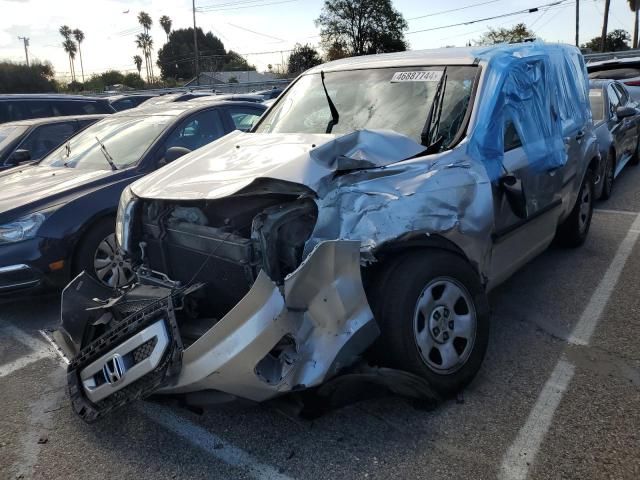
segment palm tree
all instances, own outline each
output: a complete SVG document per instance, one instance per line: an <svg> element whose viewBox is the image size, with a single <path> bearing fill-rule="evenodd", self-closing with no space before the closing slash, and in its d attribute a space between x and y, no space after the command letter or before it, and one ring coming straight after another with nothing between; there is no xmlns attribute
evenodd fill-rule
<svg viewBox="0 0 640 480"><path fill-rule="evenodd" d="M76 81L74 64L75 56L77 49L75 42L71 38L67 38L62 45L66 53L68 54L69 58L71 73L72 81L74 82Z"/></svg>
<svg viewBox="0 0 640 480"><path fill-rule="evenodd" d="M82 81L84 82L83 59L82 60L81 43L84 41L85 37L83 32L79 29L74 29L72 33L78 45L78 50L80 58L81 66Z"/></svg>
<svg viewBox="0 0 640 480"><path fill-rule="evenodd" d="M169 41L169 35L171 31L172 24L172 20L167 16L165 15L161 17L160 16L159 22L164 31L165 31L167 39L167 44Z"/></svg>
<svg viewBox="0 0 640 480"><path fill-rule="evenodd" d="M151 37L148 33L141 33L136 36L136 44L138 48L142 50L145 58L145 67L147 75L147 82L152 84L153 78L153 74L151 56L151 50L153 46L153 41Z"/></svg>
<svg viewBox="0 0 640 480"><path fill-rule="evenodd" d="M137 17L139 24L143 27L144 33L139 34L136 38L136 45L143 50L146 65L147 77L149 83L153 82L153 68L152 55L151 51L153 47L153 41L149 33L149 31L153 23L151 16L142 10Z"/></svg>
<svg viewBox="0 0 640 480"><path fill-rule="evenodd" d="M73 61L75 57L75 53L77 50L75 44L71 39L72 31L67 25L64 25L59 28L59 33L63 36L64 40L62 44L63 48L69 57L71 79L75 82L75 74Z"/></svg>
<svg viewBox="0 0 640 480"><path fill-rule="evenodd" d="M142 62L142 58L138 55L134 55L133 58L133 60L135 64L138 71L140 77L141 72Z"/></svg>

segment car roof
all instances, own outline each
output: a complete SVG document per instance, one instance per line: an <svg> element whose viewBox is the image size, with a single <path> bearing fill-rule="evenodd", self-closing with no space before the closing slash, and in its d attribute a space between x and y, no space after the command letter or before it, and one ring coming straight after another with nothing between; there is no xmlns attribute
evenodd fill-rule
<svg viewBox="0 0 640 480"><path fill-rule="evenodd" d="M576 47L563 44L550 44L540 41L509 44L500 44L492 46L458 47L419 50L352 57L337 60L320 65L309 70L304 74L315 74L321 72L392 67L406 67L428 65L477 65L481 60L488 60L496 55L511 52L515 53L522 50L530 49L554 51L574 49L578 51Z"/></svg>
<svg viewBox="0 0 640 480"><path fill-rule="evenodd" d="M224 106L254 106L262 104L252 102L228 101L222 101L212 102L192 102L188 101L182 102L171 102L163 104L144 106L140 106L136 108L122 111L108 116L109 117L134 117L151 116L155 115L160 116L170 116L177 117L192 111L209 108L213 106L219 107Z"/></svg>
<svg viewBox="0 0 640 480"><path fill-rule="evenodd" d="M91 119L99 120L111 116L110 114L94 114L92 115L84 115L62 116L38 118L18 120L1 124L1 126L33 126L45 124L51 124L64 122L72 120L93 120Z"/></svg>
<svg viewBox="0 0 640 480"><path fill-rule="evenodd" d="M85 101L104 101L106 98L78 95L56 94L0 94L0 101L7 100L38 100L42 99L51 100L67 100L76 101L80 100Z"/></svg>

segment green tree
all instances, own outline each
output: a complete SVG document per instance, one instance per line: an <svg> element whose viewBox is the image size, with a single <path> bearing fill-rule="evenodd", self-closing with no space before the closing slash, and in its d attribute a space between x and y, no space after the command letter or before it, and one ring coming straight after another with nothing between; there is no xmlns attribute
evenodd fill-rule
<svg viewBox="0 0 640 480"><path fill-rule="evenodd" d="M535 37L535 33L528 29L524 23L520 23L510 28L496 28L498 29L491 28L478 39L473 42L477 45L492 45L502 43L512 43L521 42L529 38Z"/></svg>
<svg viewBox="0 0 640 480"><path fill-rule="evenodd" d="M85 37L84 33L79 29L74 29L72 33L78 45L78 50L80 58L81 65L81 69L82 81L83 83L85 81L84 77L83 62L81 48L81 43L84 41Z"/></svg>
<svg viewBox="0 0 640 480"><path fill-rule="evenodd" d="M4 94L11 93L46 93L56 91L58 87L54 79L54 71L52 65L47 63L31 62L29 66L23 63L19 64L5 61L0 63L0 93Z"/></svg>
<svg viewBox="0 0 640 480"><path fill-rule="evenodd" d="M195 76L193 28L173 30L167 43L158 50L158 59L157 64L161 71L161 78L166 79L173 78L190 79ZM198 27L197 35L200 59L201 71L242 70L255 70L254 66L249 66L242 56L232 51L226 51L223 42L210 32L205 33Z"/></svg>
<svg viewBox="0 0 640 480"><path fill-rule="evenodd" d="M349 55L345 45L338 41L335 41L326 48L326 52L325 56L327 61L337 60L348 57Z"/></svg>
<svg viewBox="0 0 640 480"><path fill-rule="evenodd" d="M406 50L408 45L404 36L404 31L408 29L408 24L400 12L393 7L391 0L325 0L320 16L316 21L316 25L321 27L321 38L323 47L328 50L336 43L343 45L349 55L361 55L400 51Z"/></svg>
<svg viewBox="0 0 640 480"><path fill-rule="evenodd" d="M607 33L605 44L605 51L610 52L628 50L630 49L630 44L628 43L631 39L630 33L622 29L617 29ZM581 46L582 48L589 49L593 51L600 51L601 45L601 35L590 40Z"/></svg>
<svg viewBox="0 0 640 480"><path fill-rule="evenodd" d="M322 63L322 60L318 52L314 48L307 44L306 45L296 44L293 51L288 58L288 71L289 75L297 75L313 67Z"/></svg>
<svg viewBox="0 0 640 480"><path fill-rule="evenodd" d="M145 85L142 79L139 74L129 73L123 76L122 83L124 85L130 87L134 89L143 89Z"/></svg>
<svg viewBox="0 0 640 480"><path fill-rule="evenodd" d="M160 17L159 22L165 33L166 34L167 42L169 41L169 37L171 30L172 25L172 21L168 16L164 15L165 16Z"/></svg>

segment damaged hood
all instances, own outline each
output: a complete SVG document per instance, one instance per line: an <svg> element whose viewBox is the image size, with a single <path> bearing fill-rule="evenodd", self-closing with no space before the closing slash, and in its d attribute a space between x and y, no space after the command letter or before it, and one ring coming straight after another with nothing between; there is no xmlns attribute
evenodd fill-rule
<svg viewBox="0 0 640 480"><path fill-rule="evenodd" d="M390 131L359 130L342 136L327 134L276 134L235 132L174 162L134 183L131 188L136 196L150 199L183 200L216 199L234 194L259 178L270 178L305 185L316 192L322 179L336 172L380 167L401 161L419 154L426 150L423 146L406 136Z"/></svg>

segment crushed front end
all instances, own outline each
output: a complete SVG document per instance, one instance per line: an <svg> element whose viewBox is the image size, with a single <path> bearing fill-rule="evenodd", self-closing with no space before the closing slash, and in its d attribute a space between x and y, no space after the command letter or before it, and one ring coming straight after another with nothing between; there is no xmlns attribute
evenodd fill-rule
<svg viewBox="0 0 640 480"><path fill-rule="evenodd" d="M243 194L215 200L177 201L138 199L129 212L129 250L138 266L136 283L117 291L109 290L82 273L63 291L62 322L55 339L72 360L68 370L68 383L74 410L88 422L130 401L156 393L220 392L255 401L265 401L288 392L316 387L354 363L379 335L360 277L360 241L332 240L320 242L303 258L304 247L315 226L318 208L311 194L271 185Z"/></svg>

